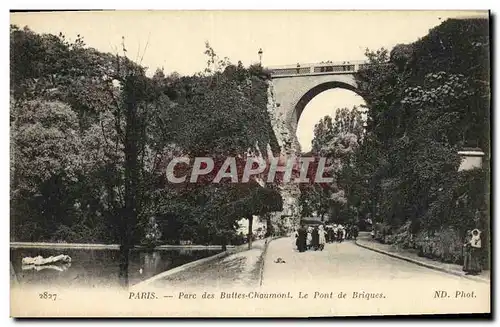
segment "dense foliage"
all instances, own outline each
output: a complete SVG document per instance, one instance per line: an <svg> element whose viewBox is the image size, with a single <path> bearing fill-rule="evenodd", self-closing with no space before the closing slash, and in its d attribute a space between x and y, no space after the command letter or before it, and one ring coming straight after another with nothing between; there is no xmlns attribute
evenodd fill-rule
<svg viewBox="0 0 500 327"><path fill-rule="evenodd" d="M429 31L428 35L411 44L397 46L390 52L385 49L367 52L368 64L356 74L359 94L365 99L368 110L366 132L362 142L349 157L343 160L343 168L339 174L338 184L345 192L347 201L332 219L341 221L372 217L382 241L399 243L405 246L418 247L424 255L451 261L459 261L463 236L467 229L480 228L485 236L489 235L489 187L490 125L489 27L487 19L450 19ZM486 152L483 168L469 171L458 171L461 160L458 151L472 148ZM329 118L324 118L316 128L313 149L317 149L335 135L340 135Z"/></svg>
<svg viewBox="0 0 500 327"><path fill-rule="evenodd" d="M178 242L183 239L189 239L196 243L218 243L230 241L235 234L236 220L280 209L281 199L271 184L264 188L256 183L249 183L239 189L228 183L217 185L172 185L165 181L165 166L173 156L202 156L219 157L257 153L269 144L275 152L279 149L266 111L268 74L259 64L246 68L240 63L233 65L226 60L220 60L207 43L207 71L192 76L166 75L160 69L150 78L146 76L146 69L126 58L125 41L122 55L110 55L87 47L80 36L72 43L62 35L37 34L27 28L11 27L11 239L25 241L102 242L124 244L128 247L142 242ZM156 225L152 233L151 221Z"/></svg>
<svg viewBox="0 0 500 327"><path fill-rule="evenodd" d="M364 124L360 110L356 107L352 109L344 108L337 110L334 121L330 116L326 116L315 125L311 154L316 157L325 157L329 168L327 173L334 178L333 182L327 185L321 184L301 185L301 194L299 198L303 216L310 216L315 212L324 220L325 216L340 223L347 223L349 217L345 211L354 209L354 202L348 198L356 193L350 191L357 186L356 181L351 180L346 172L351 171L356 165L354 156L364 136Z"/></svg>
<svg viewBox="0 0 500 327"><path fill-rule="evenodd" d="M166 182L165 169L170 158L208 156L218 161L228 156L267 155L268 145L275 154L280 151L267 110L269 73L259 65L244 67L219 58L211 47L206 43L207 70L191 76L167 75L160 69L150 79L145 68L127 58L124 40L122 55L102 53L86 46L81 36L70 42L64 35L38 34L28 29L10 26L11 222L11 239L23 241L116 242L127 248L134 244L164 242L174 243L188 238L196 243L219 243L236 242L236 220L281 210L283 204L276 185L267 185L255 180L250 183L190 184L173 185ZM411 44L399 45L391 50L366 51L369 63L356 74L359 94L365 99L367 107L366 127L359 110L340 109L334 119L325 116L315 127L312 154L327 158L328 173L335 181L327 185L301 185L300 205L303 217L315 213L342 223L372 218L384 241L417 248L425 255L453 262L459 260L460 243L467 228L481 228L485 237L489 235L490 124L489 27L487 19L450 19L429 31L428 35ZM486 153L483 169L459 171L460 157L457 152L465 148L478 148Z"/></svg>

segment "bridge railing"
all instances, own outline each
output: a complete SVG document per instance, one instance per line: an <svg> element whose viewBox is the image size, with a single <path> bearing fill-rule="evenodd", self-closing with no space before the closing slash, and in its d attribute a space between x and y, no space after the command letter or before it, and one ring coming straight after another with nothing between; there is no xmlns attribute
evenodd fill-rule
<svg viewBox="0 0 500 327"><path fill-rule="evenodd" d="M306 75L332 74L337 74L352 73L356 72L361 68L368 64L364 61L352 61L354 62L328 63L302 64L283 66L267 67L271 72L272 77L273 76Z"/></svg>

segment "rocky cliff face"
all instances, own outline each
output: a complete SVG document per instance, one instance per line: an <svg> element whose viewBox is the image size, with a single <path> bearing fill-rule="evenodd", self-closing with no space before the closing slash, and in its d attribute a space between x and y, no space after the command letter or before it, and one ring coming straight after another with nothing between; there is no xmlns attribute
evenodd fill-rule
<svg viewBox="0 0 500 327"><path fill-rule="evenodd" d="M279 114L274 94L272 80L268 84L268 100L267 107L272 126L281 150L279 156L300 156L301 149L294 130L287 124L283 116ZM298 184L287 183L280 188L280 193L283 199L283 211L272 214L271 219L276 233L285 234L290 232L297 228L300 222L300 213L298 199L300 193ZM268 150L268 155L272 154ZM276 156L277 154L272 155Z"/></svg>
<svg viewBox="0 0 500 327"><path fill-rule="evenodd" d="M274 93L274 88L271 80L268 84L268 91L267 89L268 97L267 108L269 116L271 120L272 126L283 154L292 155L298 155L301 151L300 144L297 137L295 133L295 129L288 123L286 118L284 114L279 110L278 105L276 101Z"/></svg>

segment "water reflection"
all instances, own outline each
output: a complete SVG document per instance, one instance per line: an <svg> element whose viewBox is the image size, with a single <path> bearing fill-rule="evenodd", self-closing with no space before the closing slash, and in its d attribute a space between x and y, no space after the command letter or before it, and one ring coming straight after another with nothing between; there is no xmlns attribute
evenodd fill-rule
<svg viewBox="0 0 500 327"><path fill-rule="evenodd" d="M139 274L142 275L142 279L146 279L153 276L157 274L157 271L160 271L159 267L161 263L161 255L157 250L152 252L140 253L140 258L141 266L139 270ZM172 265L172 261L170 258L165 258L164 264L166 268Z"/></svg>
<svg viewBox="0 0 500 327"><path fill-rule="evenodd" d="M50 265L24 265L23 263L22 267L21 267L23 271L27 270L31 270L40 271L46 269L50 269L55 270L61 272L68 270L71 266L71 263L62 263L64 264Z"/></svg>
<svg viewBox="0 0 500 327"><path fill-rule="evenodd" d="M31 248L21 249L17 248L10 251L12 265L21 285L30 285L34 286L49 285L68 287L80 286L85 287L112 287L118 285L119 261L119 254L118 250L74 249L41 249ZM129 266L129 281L132 285L162 272L195 260L219 253L221 250L195 250L178 249L174 250L146 251L135 250L131 252ZM72 259L70 263L39 265L22 265L22 258L41 256L45 258L62 254L69 255Z"/></svg>
<svg viewBox="0 0 500 327"><path fill-rule="evenodd" d="M180 249L179 252L181 255L190 256L192 255L193 251L192 249L186 248L184 249Z"/></svg>

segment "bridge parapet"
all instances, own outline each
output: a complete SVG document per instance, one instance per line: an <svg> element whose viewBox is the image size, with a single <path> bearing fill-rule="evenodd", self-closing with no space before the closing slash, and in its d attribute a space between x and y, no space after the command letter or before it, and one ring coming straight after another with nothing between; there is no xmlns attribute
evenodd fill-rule
<svg viewBox="0 0 500 327"><path fill-rule="evenodd" d="M333 62L315 63L291 65L279 66L275 66L267 67L271 72L271 77L285 77L303 75L316 75L347 74L351 74L357 72L361 68L366 65L367 65L367 61L346 61L344 62Z"/></svg>

